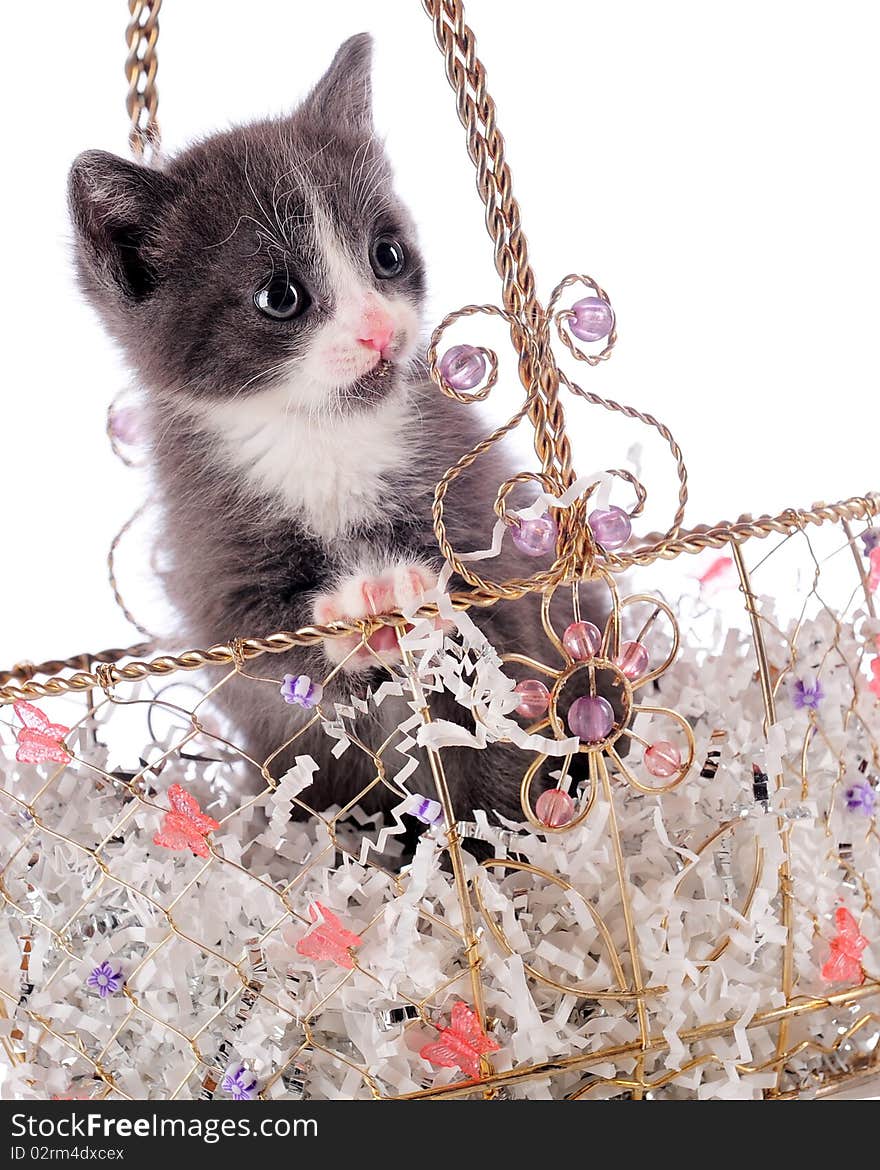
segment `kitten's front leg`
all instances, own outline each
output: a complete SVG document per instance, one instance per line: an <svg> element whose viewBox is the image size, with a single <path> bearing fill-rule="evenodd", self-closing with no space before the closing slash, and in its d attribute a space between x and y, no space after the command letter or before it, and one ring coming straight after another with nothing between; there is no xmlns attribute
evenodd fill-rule
<svg viewBox="0 0 880 1170"><path fill-rule="evenodd" d="M323 625L336 621L354 621L397 609L410 609L437 585L438 576L435 570L423 562L398 562L378 574L366 571L354 573L341 579L333 592L319 595L314 599L313 616L316 624ZM356 637L328 638L323 643L324 655L334 663L344 663L346 669L356 671L375 663L375 654L383 663L396 661L400 659L396 630L391 626L382 626L369 637L369 648L356 649L360 640Z"/></svg>

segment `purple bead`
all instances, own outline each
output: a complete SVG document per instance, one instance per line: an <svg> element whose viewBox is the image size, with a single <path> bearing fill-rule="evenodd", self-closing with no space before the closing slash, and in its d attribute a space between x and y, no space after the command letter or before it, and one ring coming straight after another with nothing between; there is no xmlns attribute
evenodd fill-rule
<svg viewBox="0 0 880 1170"><path fill-rule="evenodd" d="M281 696L286 703L298 705L306 709L312 709L320 703L323 696L323 686L319 683L313 682L308 675L293 676L285 673L280 689Z"/></svg>
<svg viewBox="0 0 880 1170"><path fill-rule="evenodd" d="M613 505L606 510L597 509L589 514L588 522L593 535L597 543L607 550L612 550L622 547L630 538L632 531L630 516L622 509Z"/></svg>
<svg viewBox="0 0 880 1170"><path fill-rule="evenodd" d="M412 815L426 825L431 825L435 824L443 818L443 810L441 805L438 801L428 798L419 796L417 805L412 810Z"/></svg>
<svg viewBox="0 0 880 1170"><path fill-rule="evenodd" d="M873 816L876 802L876 792L868 781L858 781L845 791L846 806L849 812L859 812L867 816Z"/></svg>
<svg viewBox="0 0 880 1170"><path fill-rule="evenodd" d="M439 372L444 382L452 389L458 391L468 391L479 385L486 375L487 365L486 357L481 350L466 344L451 347L443 356L439 364Z"/></svg>
<svg viewBox="0 0 880 1170"><path fill-rule="evenodd" d="M536 557L543 556L555 548L558 530L555 522L549 513L545 513L541 516L533 519L520 519L511 528L511 537L518 550L527 556Z"/></svg>
<svg viewBox="0 0 880 1170"><path fill-rule="evenodd" d="M627 641L622 644L616 659L616 664L627 679L632 682L647 673L649 664L649 653L642 643L635 641Z"/></svg>
<svg viewBox="0 0 880 1170"><path fill-rule="evenodd" d="M585 743L599 743L608 737L614 727L614 710L604 698L596 696L583 696L572 703L567 718L570 731Z"/></svg>
<svg viewBox="0 0 880 1170"><path fill-rule="evenodd" d="M569 318L569 329L580 341L593 342L601 340L610 334L614 324L614 314L608 302L600 297L587 297L575 303L571 310L573 317Z"/></svg>
<svg viewBox="0 0 880 1170"><path fill-rule="evenodd" d="M602 640L602 635L600 631L593 623L580 621L572 623L564 631L562 639L563 645L566 651L574 661L586 661L595 657L600 651Z"/></svg>

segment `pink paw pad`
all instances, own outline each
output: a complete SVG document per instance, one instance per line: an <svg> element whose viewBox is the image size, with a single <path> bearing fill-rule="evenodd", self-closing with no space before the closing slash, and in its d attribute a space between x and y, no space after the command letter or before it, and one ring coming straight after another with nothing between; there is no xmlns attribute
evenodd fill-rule
<svg viewBox="0 0 880 1170"><path fill-rule="evenodd" d="M335 593L317 596L313 610L315 624L324 625L336 621L352 621L397 609L409 609L437 584L437 577L433 570L421 565L401 564L387 570L377 577L356 574L344 580ZM381 659L389 661L399 657L397 634L393 627L383 626L369 637L369 646ZM342 662L357 644L357 639L345 637L325 640L324 653L333 662ZM353 669L360 668L374 656L363 647L350 657L346 665Z"/></svg>

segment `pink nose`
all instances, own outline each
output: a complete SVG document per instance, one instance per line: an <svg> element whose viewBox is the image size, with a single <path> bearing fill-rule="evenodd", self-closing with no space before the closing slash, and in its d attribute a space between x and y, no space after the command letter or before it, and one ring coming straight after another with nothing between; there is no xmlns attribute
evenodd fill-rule
<svg viewBox="0 0 880 1170"><path fill-rule="evenodd" d="M394 325L388 313L383 309L376 307L371 307L364 312L358 334L358 341L383 355L387 350L394 335Z"/></svg>

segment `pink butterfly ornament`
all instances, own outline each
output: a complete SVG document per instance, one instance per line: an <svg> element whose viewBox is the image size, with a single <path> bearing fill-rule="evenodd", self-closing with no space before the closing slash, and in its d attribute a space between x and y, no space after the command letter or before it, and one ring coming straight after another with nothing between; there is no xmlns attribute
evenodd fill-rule
<svg viewBox="0 0 880 1170"><path fill-rule="evenodd" d="M14 711L24 726L17 732L18 748L16 754L16 760L21 763L36 764L47 762L67 763L72 756L62 741L71 730L67 726L50 722L45 714L37 707L25 701L19 701L14 704Z"/></svg>
<svg viewBox="0 0 880 1170"><path fill-rule="evenodd" d="M153 843L173 851L191 850L196 855L207 859L210 855L210 851L205 837L207 833L219 828L219 822L202 812L196 799L179 784L174 784L166 791L172 809L164 814L161 828L153 838Z"/></svg>
<svg viewBox="0 0 880 1170"><path fill-rule="evenodd" d="M877 590L880 585L880 545L878 545L871 551L869 560L868 589L872 592Z"/></svg>
<svg viewBox="0 0 880 1170"><path fill-rule="evenodd" d="M714 559L703 573L696 577L702 592L710 595L729 584L733 575L734 565L732 558L724 556L719 556Z"/></svg>
<svg viewBox="0 0 880 1170"><path fill-rule="evenodd" d="M835 913L835 922L838 932L837 936L831 940L831 953L821 969L821 976L827 982L834 983L863 984L865 976L861 963L861 956L868 943L867 939L861 935L853 915L844 907L838 907Z"/></svg>
<svg viewBox="0 0 880 1170"><path fill-rule="evenodd" d="M337 917L328 909L319 902L314 902L309 905L308 910L310 921L318 924L297 942L296 951L303 956L322 961L330 961L345 969L354 969L354 959L350 950L362 946L363 940L359 935L345 928Z"/></svg>
<svg viewBox="0 0 880 1170"><path fill-rule="evenodd" d="M876 697L880 700L880 655L871 660L871 668L873 677L869 684L869 688Z"/></svg>
<svg viewBox="0 0 880 1170"><path fill-rule="evenodd" d="M484 1031L475 1012L466 1003L459 1001L453 1006L450 1026L442 1028L438 1038L422 1047L419 1054L425 1060L440 1067L457 1068L471 1078L479 1078L481 1071L480 1056L499 1050L500 1044Z"/></svg>

